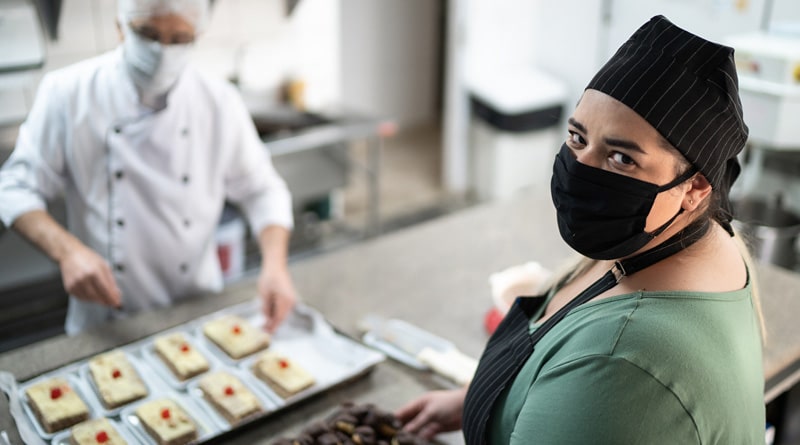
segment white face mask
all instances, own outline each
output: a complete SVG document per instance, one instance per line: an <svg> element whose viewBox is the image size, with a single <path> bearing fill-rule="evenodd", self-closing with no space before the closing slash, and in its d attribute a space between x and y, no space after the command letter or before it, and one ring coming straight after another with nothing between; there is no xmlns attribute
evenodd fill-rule
<svg viewBox="0 0 800 445"><path fill-rule="evenodd" d="M188 63L193 44L182 44L164 45L159 42L148 40L138 35L127 26L123 26L124 37L123 46L123 59L128 71L141 94L154 97L166 94L175 84Z"/></svg>

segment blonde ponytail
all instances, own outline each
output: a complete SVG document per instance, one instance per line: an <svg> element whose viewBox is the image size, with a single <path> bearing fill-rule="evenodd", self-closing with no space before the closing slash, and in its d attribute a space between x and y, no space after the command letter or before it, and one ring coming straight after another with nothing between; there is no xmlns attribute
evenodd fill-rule
<svg viewBox="0 0 800 445"><path fill-rule="evenodd" d="M739 250L748 270L748 278L750 283L752 299L753 304L759 325L759 329L761 333L762 344L766 344L767 340L767 336L760 298L760 294L757 281L754 261L746 242L740 231L733 227L734 235L733 240Z"/></svg>

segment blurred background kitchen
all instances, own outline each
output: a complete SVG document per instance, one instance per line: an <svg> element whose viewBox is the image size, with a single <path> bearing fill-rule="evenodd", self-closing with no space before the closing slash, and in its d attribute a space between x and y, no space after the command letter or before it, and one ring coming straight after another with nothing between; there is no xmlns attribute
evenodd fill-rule
<svg viewBox="0 0 800 445"><path fill-rule="evenodd" d="M593 73L631 31L654 14L664 14L680 26L736 47L745 115L751 130L751 142L742 157L745 167L736 193L742 227L750 231L758 258L796 272L800 207L800 1L789 0L561 0L215 0L209 28L198 40L193 64L238 86L273 160L294 195L296 227L291 248L293 261L396 230L479 202L504 199L527 188L548 189L552 159L563 138L566 118ZM115 26L116 2L111 0L1 0L0 5L0 164L9 156L43 74L115 48L119 41ZM0 352L62 332L66 301L57 267L11 231L0 226ZM247 276L258 254L234 208L225 212L217 235L221 264L230 282ZM52 202L49 209L62 223L65 215L62 202Z"/></svg>

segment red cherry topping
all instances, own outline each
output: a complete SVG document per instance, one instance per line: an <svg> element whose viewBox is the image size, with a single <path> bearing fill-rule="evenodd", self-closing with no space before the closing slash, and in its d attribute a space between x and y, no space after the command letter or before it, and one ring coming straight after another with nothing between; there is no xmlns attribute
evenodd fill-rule
<svg viewBox="0 0 800 445"><path fill-rule="evenodd" d="M97 433L95 438L98 443L106 443L109 439L108 435L105 431L101 431Z"/></svg>
<svg viewBox="0 0 800 445"><path fill-rule="evenodd" d="M119 369L114 369L112 372L112 377L115 379L119 378L122 376L121 371L117 370Z"/></svg>
<svg viewBox="0 0 800 445"><path fill-rule="evenodd" d="M235 324L232 328L232 332L237 335L241 333L241 329L240 326L236 325Z"/></svg>
<svg viewBox="0 0 800 445"><path fill-rule="evenodd" d="M190 348L188 344L185 343L181 345L180 350L185 353L189 351L190 349Z"/></svg>
<svg viewBox="0 0 800 445"><path fill-rule="evenodd" d="M230 396L234 395L234 390L231 386L227 386L224 390L225 395Z"/></svg>
<svg viewBox="0 0 800 445"><path fill-rule="evenodd" d="M170 410L167 408L166 408L161 411L161 417L164 419L169 419L171 416Z"/></svg>
<svg viewBox="0 0 800 445"><path fill-rule="evenodd" d="M52 400L55 400L61 397L62 396L62 392L61 388L57 387L51 389L50 396Z"/></svg>
<svg viewBox="0 0 800 445"><path fill-rule="evenodd" d="M280 359L278 363L280 368L283 369L285 369L289 367L289 363L288 361L284 359Z"/></svg>

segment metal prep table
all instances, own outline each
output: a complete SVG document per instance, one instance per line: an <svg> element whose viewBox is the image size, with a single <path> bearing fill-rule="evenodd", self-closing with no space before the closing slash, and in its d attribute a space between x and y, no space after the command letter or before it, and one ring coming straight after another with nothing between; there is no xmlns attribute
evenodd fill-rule
<svg viewBox="0 0 800 445"><path fill-rule="evenodd" d="M558 266L571 252L558 236L554 213L547 190L536 190L508 201L480 206L360 244L291 264L291 271L302 299L323 313L334 325L355 336L357 320L369 313L405 319L452 341L465 353L478 357L487 338L482 326L482 316L491 305L487 279L489 273L534 259L550 269ZM0 369L13 372L19 380L24 380L50 369L128 342L229 305L251 298L255 295L255 281L246 281L228 289L220 295L203 297L161 312L144 314L71 338L60 336L21 349L0 354ZM438 380L427 373L418 372L393 362L384 362L367 377L310 400L244 430L226 442L234 444L266 444L279 435L295 433L310 420L322 417L343 401L372 402L391 410L429 389L439 387ZM769 339L764 354L767 402L800 380L800 328L794 318L800 311L800 276L769 266L757 267ZM13 439L16 433L4 400L0 396L0 430L9 430ZM450 435L446 442L462 443L458 435Z"/></svg>

